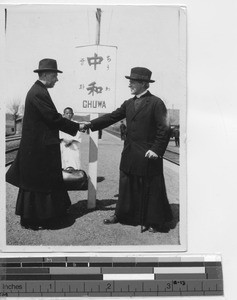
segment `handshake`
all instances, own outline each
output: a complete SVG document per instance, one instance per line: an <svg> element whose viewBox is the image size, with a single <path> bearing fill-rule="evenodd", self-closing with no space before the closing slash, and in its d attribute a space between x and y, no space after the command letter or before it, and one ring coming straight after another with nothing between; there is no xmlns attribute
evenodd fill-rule
<svg viewBox="0 0 237 300"><path fill-rule="evenodd" d="M85 122L87 121L83 122L79 122L79 131L85 132L86 131L90 128L92 127L92 126L91 122Z"/></svg>

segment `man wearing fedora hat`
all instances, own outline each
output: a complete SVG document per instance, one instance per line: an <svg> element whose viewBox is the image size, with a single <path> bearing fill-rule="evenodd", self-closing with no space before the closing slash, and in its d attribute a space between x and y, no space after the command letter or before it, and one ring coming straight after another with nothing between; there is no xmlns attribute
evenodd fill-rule
<svg viewBox="0 0 237 300"><path fill-rule="evenodd" d="M48 89L53 87L58 80L58 73L62 73L57 67L57 62L53 59L46 58L39 62L39 67L33 72L38 73L39 79L36 81L27 94L25 102L25 110L23 120L22 135L19 149L16 158L6 174L6 181L20 188L19 189L16 206L16 214L21 216L21 225L26 228L38 229L50 226L64 215L70 205L70 200L67 192L63 184L60 148L59 130L75 136L81 125L69 120L59 114L49 94Z"/></svg>
<svg viewBox="0 0 237 300"><path fill-rule="evenodd" d="M167 110L162 100L148 92L149 84L155 82L151 78L152 73L149 69L141 67L136 67L131 69L130 76L125 76L129 81L129 86L131 93L134 97L129 99L122 104L121 107L110 113L89 122L84 126L84 129L89 128L93 131L102 129L123 119L126 118L127 128L127 134L121 157L120 167L119 196L114 215L109 218L104 220L104 224L112 224L117 222L136 225L142 225L142 231L147 229L151 232L155 232L160 231L165 232L169 231L168 222L172 220L172 212L167 198L163 170L163 160L162 158L168 144L170 135L170 128L167 116Z"/></svg>

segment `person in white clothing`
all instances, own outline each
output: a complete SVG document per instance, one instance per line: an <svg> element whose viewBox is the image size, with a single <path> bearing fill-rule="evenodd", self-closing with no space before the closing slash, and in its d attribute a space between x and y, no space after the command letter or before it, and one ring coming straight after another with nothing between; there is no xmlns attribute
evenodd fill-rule
<svg viewBox="0 0 237 300"><path fill-rule="evenodd" d="M61 145L60 143L61 153L62 169L65 169L69 167L72 167L77 170L81 169L81 152L80 148L81 140L81 133L78 131L76 135L74 136L71 135L60 131L60 135ZM66 119L72 120L74 113L73 114L73 109L70 107L66 107L63 112L63 117L68 118Z"/></svg>

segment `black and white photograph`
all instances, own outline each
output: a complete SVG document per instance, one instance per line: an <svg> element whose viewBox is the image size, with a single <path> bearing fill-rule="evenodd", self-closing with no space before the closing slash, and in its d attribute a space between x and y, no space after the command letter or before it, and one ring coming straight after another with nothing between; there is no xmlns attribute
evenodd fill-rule
<svg viewBox="0 0 237 300"><path fill-rule="evenodd" d="M1 219L4 237L0 247L6 251L71 251L139 251L187 251L186 147L187 81L187 56L186 20L188 11L184 5L96 5L56 4L48 5L30 4L25 5L1 5L1 35L3 55L4 85L1 108L4 132L2 141L5 145L5 159L1 174L2 197L1 206Z"/></svg>
<svg viewBox="0 0 237 300"><path fill-rule="evenodd" d="M79 296L120 297L127 300L134 296L153 297L194 296L198 299L209 296L216 300L236 299L236 219L237 113L237 59L236 18L237 4L236 0L191 0L110 1L50 0L31 1L3 0L0 5L0 79L1 87L0 110L0 136L2 144L0 159L0 297L43 296L56 297Z"/></svg>

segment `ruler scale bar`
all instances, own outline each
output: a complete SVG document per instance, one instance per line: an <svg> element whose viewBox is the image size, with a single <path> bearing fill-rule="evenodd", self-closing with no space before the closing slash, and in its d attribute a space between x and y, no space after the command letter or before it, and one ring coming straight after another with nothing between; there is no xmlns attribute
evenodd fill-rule
<svg viewBox="0 0 237 300"><path fill-rule="evenodd" d="M0 297L81 297L90 296L95 297L152 296L198 296L223 295L223 280L221 259L215 260L215 256L208 256L208 258L198 257L159 257L40 257L0 258Z"/></svg>
<svg viewBox="0 0 237 300"><path fill-rule="evenodd" d="M223 287L221 281L217 280L210 282L204 282L204 287L202 290L202 285L203 281L197 282L199 281L187 282L171 281L165 280L167 281L136 281L132 284L129 280L125 281L106 281L102 282L98 281L90 282L85 281L69 282L54 282L48 281L39 283L41 282L28 281L27 284L19 282L14 284L9 282L0 282L4 289L0 294L7 293L9 297L17 293L21 294L24 293L30 293L32 297L36 293L46 293L50 294L59 292L64 293L84 293L101 292L112 293L110 292L122 293L129 292L133 294L137 292L155 293L160 296L163 293L178 292L180 296L185 292L198 292L203 294L223 294ZM198 282L199 286L197 287Z"/></svg>

